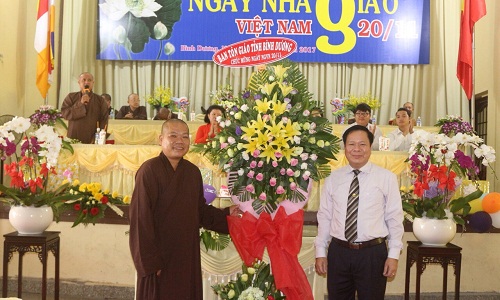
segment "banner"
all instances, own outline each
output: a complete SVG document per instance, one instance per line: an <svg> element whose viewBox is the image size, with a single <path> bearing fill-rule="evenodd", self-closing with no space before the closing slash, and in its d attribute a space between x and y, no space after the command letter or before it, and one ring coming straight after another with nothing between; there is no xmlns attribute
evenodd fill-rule
<svg viewBox="0 0 500 300"><path fill-rule="evenodd" d="M474 24L486 14L486 5L484 0L464 0L462 9L460 33L459 48L457 67L457 76L464 90L466 95L469 100L472 98L473 86L473 43L473 38Z"/></svg>
<svg viewBox="0 0 500 300"><path fill-rule="evenodd" d="M34 44L34 48L38 54L36 80L36 84L43 98L46 98L49 89L52 81L52 71L54 67L53 63L54 59L54 38L55 16L55 11L54 0L39 0Z"/></svg>
<svg viewBox="0 0 500 300"><path fill-rule="evenodd" d="M141 5L126 1L99 0L99 26L97 59L112 60L165 60L188 61L210 61L216 52L227 46L247 40L273 37L291 39L296 42L296 48L289 58L297 62L335 62L381 64L428 64L430 47L430 0L248 0L171 0L141 1Z"/></svg>

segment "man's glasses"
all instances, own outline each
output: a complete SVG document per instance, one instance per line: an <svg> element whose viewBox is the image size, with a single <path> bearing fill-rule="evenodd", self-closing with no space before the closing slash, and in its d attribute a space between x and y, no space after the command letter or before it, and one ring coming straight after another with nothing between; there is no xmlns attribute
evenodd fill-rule
<svg viewBox="0 0 500 300"><path fill-rule="evenodd" d="M371 114L367 112L356 112L355 115L358 116L366 117L367 116Z"/></svg>

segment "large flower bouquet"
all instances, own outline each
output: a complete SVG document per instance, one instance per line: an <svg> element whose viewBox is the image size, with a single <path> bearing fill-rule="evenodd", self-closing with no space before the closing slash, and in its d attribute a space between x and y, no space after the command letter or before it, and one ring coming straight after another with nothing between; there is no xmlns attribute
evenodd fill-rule
<svg viewBox="0 0 500 300"><path fill-rule="evenodd" d="M218 294L221 299L257 300L279 300L287 298L275 287L273 275L271 275L269 264L261 261L260 262L256 262L251 266L243 265L243 272L238 274L236 279L232 280L225 284L218 284L211 287Z"/></svg>
<svg viewBox="0 0 500 300"><path fill-rule="evenodd" d="M71 195L73 195L78 199L65 201L63 209L73 210L77 215L72 227L74 227L81 223L86 226L91 223L94 225L100 218L104 217L105 211L109 206L118 216L123 216L123 211L116 206L119 205L130 204L130 197L120 195L116 192L111 192L108 190L102 190L101 183L96 182L88 183L81 183L77 180L74 180L69 186L67 192Z"/></svg>
<svg viewBox="0 0 500 300"><path fill-rule="evenodd" d="M147 103L151 105L156 108L165 107L169 107L172 102L172 92L170 88L162 86L157 86L159 87L156 87L153 94L151 95L147 95L145 98Z"/></svg>
<svg viewBox="0 0 500 300"><path fill-rule="evenodd" d="M460 133L450 137L443 133L428 133L424 131L416 131L409 152L410 169L414 181L412 189L403 188L403 209L412 217L423 217L441 219L453 218L457 224L464 224L463 216L467 215L471 208L469 202L481 196L483 192L479 190L471 191L464 197L453 198L454 192L464 179L476 180L478 169L470 156L465 155L461 148L471 147L476 158L482 160L482 164L488 166L495 161L495 150L485 144L479 136Z"/></svg>
<svg viewBox="0 0 500 300"><path fill-rule="evenodd" d="M318 180L330 174L331 170L329 162L338 151L338 138L331 133L331 125L326 118L310 116L310 109L315 106L307 89L307 82L299 70L297 65L287 61L269 66L264 70L259 71L251 77L247 90L230 111L226 118L220 118L219 123L223 130L205 145L195 146L192 150L205 152L214 164L219 164L222 169L229 174L229 188L232 196L237 196L240 202L253 201L251 206L257 215L264 211L270 213L274 212L282 201L289 200L294 203L306 201L310 180Z"/></svg>
<svg viewBox="0 0 500 300"><path fill-rule="evenodd" d="M39 110L32 118L37 121L33 124L29 118L15 117L0 127L0 154L2 160L6 160L5 169L6 173L10 178L10 188L0 183L0 191L6 195L0 200L11 205L33 206L38 207L46 205L51 207L57 221L59 210L64 200L75 199L73 195L66 192L67 184L56 187L48 187L49 175L56 175L55 169L61 149L65 148L72 151L72 146L57 134L53 126L47 125L52 123L55 119L42 117Z"/></svg>
<svg viewBox="0 0 500 300"><path fill-rule="evenodd" d="M452 136L461 133L469 135L474 135L475 133L470 123L463 120L463 118L459 116L448 115L446 117L439 119L435 125L441 127L439 133L442 133L448 136Z"/></svg>

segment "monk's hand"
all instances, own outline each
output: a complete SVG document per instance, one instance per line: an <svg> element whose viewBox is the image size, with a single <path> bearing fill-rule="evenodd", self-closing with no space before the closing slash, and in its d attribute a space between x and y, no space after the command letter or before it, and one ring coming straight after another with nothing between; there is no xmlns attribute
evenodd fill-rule
<svg viewBox="0 0 500 300"><path fill-rule="evenodd" d="M81 103L85 105L87 105L89 103L90 99L89 95L85 93L85 94L82 95L81 99Z"/></svg>
<svg viewBox="0 0 500 300"><path fill-rule="evenodd" d="M234 217L238 217L241 218L243 214L243 211L240 210L238 206L239 205L234 205L230 207L230 215Z"/></svg>

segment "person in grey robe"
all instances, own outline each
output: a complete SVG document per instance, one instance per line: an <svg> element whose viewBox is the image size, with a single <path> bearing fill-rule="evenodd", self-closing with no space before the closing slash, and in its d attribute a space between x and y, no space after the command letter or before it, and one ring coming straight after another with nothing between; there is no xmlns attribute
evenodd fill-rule
<svg viewBox="0 0 500 300"><path fill-rule="evenodd" d="M131 254L137 273L136 300L165 300L170 299L203 300L199 231L200 227L228 234L227 215L237 216L241 217L242 212L235 206L222 210L206 204L204 197L202 176L197 166L182 157L188 152L190 142L188 125L183 121L178 119L171 119L164 122L159 140L163 151L156 157L144 162L137 172L129 213L130 223L130 234L129 241Z"/></svg>
<svg viewBox="0 0 500 300"><path fill-rule="evenodd" d="M106 101L99 95L93 93L94 79L93 75L87 72L83 72L79 77L78 83L81 91L69 93L64 100L61 108L61 112L64 119L68 120L68 126L67 137L78 140L86 144L93 143L95 137L96 129L106 129L108 120L108 109Z"/></svg>

